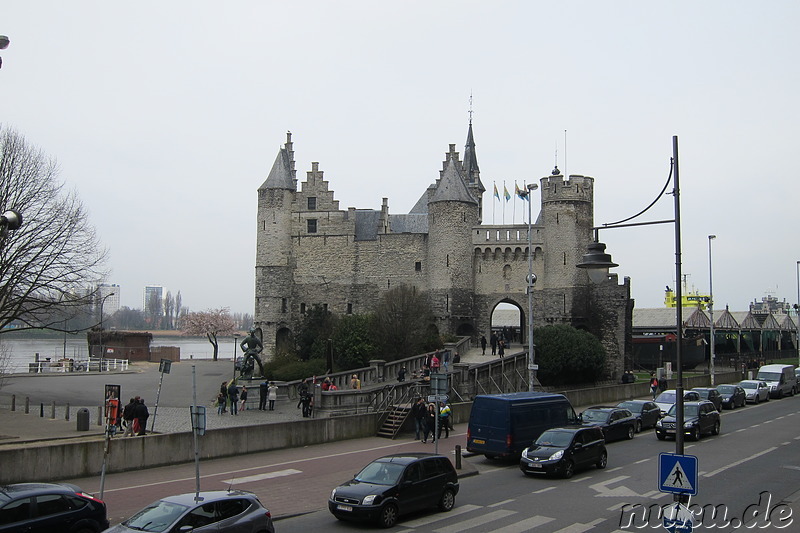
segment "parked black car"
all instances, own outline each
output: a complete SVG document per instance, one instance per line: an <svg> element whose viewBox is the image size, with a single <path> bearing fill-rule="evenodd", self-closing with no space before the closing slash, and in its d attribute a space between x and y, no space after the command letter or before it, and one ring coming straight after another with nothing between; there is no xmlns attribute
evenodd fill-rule
<svg viewBox="0 0 800 533"><path fill-rule="evenodd" d="M332 490L328 503L329 511L339 520L377 521L382 527L388 528L394 526L400 515L437 505L441 511L450 511L454 506L459 487L458 476L450 460L445 456L427 453L408 453L382 457L368 464L353 479Z"/></svg>
<svg viewBox="0 0 800 533"><path fill-rule="evenodd" d="M614 440L626 438L633 439L636 432L637 424L637 418L627 409L615 407L599 406L595 406L587 409L581 413L580 417L582 424L587 425L596 426L602 429L604 437L607 442Z"/></svg>
<svg viewBox="0 0 800 533"><path fill-rule="evenodd" d="M659 408L653 401L645 400L630 400L618 404L617 407L629 410L637 419L637 424L636 431L639 432L643 429L653 428L661 417L661 413Z"/></svg>
<svg viewBox="0 0 800 533"><path fill-rule="evenodd" d="M721 397L721 406L728 409L734 409L737 407L741 407L746 405L746 393L744 389L738 385L728 384L723 384L716 387Z"/></svg>
<svg viewBox="0 0 800 533"><path fill-rule="evenodd" d="M109 525L105 503L89 494L84 492L77 486L65 483L20 483L0 486L0 532L23 532L96 533L106 529Z"/></svg>
<svg viewBox="0 0 800 533"><path fill-rule="evenodd" d="M527 475L544 474L557 474L570 479L576 470L594 465L599 469L605 468L607 464L607 452L602 431L599 427L572 426L546 430L537 439L532 446L523 450L519 465L521 471Z"/></svg>
<svg viewBox="0 0 800 533"><path fill-rule="evenodd" d="M720 431L720 414L711 402L705 400L695 402L688 402L684 403L684 434L695 440L699 440L703 434L717 435ZM663 440L668 436L674 437L676 433L676 404L669 411L667 415L658 422L656 426L656 435L659 440Z"/></svg>
<svg viewBox="0 0 800 533"><path fill-rule="evenodd" d="M720 392L715 388L696 387L692 389L692 390L697 392L702 400L707 400L713 403L715 407L718 411L722 411L722 398Z"/></svg>

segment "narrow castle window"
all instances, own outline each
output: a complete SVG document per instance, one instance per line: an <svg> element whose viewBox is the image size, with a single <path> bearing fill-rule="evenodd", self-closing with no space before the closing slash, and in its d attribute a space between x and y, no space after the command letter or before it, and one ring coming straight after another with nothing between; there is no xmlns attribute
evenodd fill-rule
<svg viewBox="0 0 800 533"><path fill-rule="evenodd" d="M307 198L307 202L308 210L312 211L317 209L317 198L315 197L309 197Z"/></svg>
<svg viewBox="0 0 800 533"><path fill-rule="evenodd" d="M282 298L281 312L283 313L287 313L288 311L288 302L287 298Z"/></svg>
<svg viewBox="0 0 800 533"><path fill-rule="evenodd" d="M328 304L326 303L324 304L323 305L323 309L326 314L328 310Z"/></svg>
<svg viewBox="0 0 800 533"><path fill-rule="evenodd" d="M310 233L317 233L317 219L308 219L307 222L307 232Z"/></svg>
<svg viewBox="0 0 800 533"><path fill-rule="evenodd" d="M301 314L305 314L306 312L306 305L305 303L301 303L300 306L300 312Z"/></svg>
<svg viewBox="0 0 800 533"><path fill-rule="evenodd" d="M422 262L419 261L415 262L415 271L417 272L421 272L422 268L421 263Z"/></svg>
<svg viewBox="0 0 800 533"><path fill-rule="evenodd" d="M347 306L347 314L349 315L353 314L353 307L352 303L348 303Z"/></svg>

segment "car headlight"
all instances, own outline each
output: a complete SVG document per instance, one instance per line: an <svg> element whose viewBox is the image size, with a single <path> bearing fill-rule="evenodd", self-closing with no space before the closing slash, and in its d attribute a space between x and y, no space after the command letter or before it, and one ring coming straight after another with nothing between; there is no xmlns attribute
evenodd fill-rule
<svg viewBox="0 0 800 533"><path fill-rule="evenodd" d="M336 491L335 487L331 492L330 499L333 500L335 499Z"/></svg>
<svg viewBox="0 0 800 533"><path fill-rule="evenodd" d="M684 428L692 428L697 425L697 421L690 421L684 423Z"/></svg>
<svg viewBox="0 0 800 533"><path fill-rule="evenodd" d="M528 459L528 448L525 448L522 453L522 457L526 459Z"/></svg>
<svg viewBox="0 0 800 533"><path fill-rule="evenodd" d="M372 505L377 495L368 495L363 499L362 504L365 505Z"/></svg>
<svg viewBox="0 0 800 533"><path fill-rule="evenodd" d="M662 419L659 419L656 423L656 427L661 428L663 425Z"/></svg>
<svg viewBox="0 0 800 533"><path fill-rule="evenodd" d="M551 455L549 458L549 460L558 460L562 458L564 454L564 452L563 450L559 450Z"/></svg>

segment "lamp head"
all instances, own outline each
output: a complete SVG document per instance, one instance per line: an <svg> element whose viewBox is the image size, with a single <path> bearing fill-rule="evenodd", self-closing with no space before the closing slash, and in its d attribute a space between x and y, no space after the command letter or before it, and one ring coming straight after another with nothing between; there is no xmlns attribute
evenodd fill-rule
<svg viewBox="0 0 800 533"><path fill-rule="evenodd" d="M619 265L612 262L610 254L605 253L606 244L598 242L591 242L587 248L587 253L583 255L582 262L575 266L587 270L591 281L595 283L600 283L605 280L608 276L609 269Z"/></svg>
<svg viewBox="0 0 800 533"><path fill-rule="evenodd" d="M23 221L22 216L18 211L11 209L3 213L0 217L0 226L5 226L9 230L16 230L21 226Z"/></svg>
<svg viewBox="0 0 800 533"><path fill-rule="evenodd" d="M0 49L5 49L9 46L10 41L8 37L4 35L0 35Z"/></svg>

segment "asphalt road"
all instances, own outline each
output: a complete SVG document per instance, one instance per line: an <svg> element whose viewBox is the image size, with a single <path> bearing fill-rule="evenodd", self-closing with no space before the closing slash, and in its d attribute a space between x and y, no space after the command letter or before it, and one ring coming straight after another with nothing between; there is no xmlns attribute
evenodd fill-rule
<svg viewBox="0 0 800 533"><path fill-rule="evenodd" d="M651 429L631 440L608 443L609 457L607 470L591 469L577 474L573 479L526 478L516 466L493 462L478 456L465 459L480 475L462 479L455 509L449 513L421 513L402 520L395 530L447 533L465 531L493 531L507 533L530 531L577 533L584 531L634 531L646 526L660 528L657 509L670 503L673 497L657 490L658 454L675 450L674 441L658 441ZM729 531L759 504L777 520L794 509L794 525L780 531L790 531L798 527L800 516L796 501L788 506L780 502L796 500L800 490L800 398L795 397L722 413L722 435L686 443L685 453L699 458L699 493L691 502L697 510L710 505L728 514L702 517L707 525L714 521L716 531ZM367 462L382 455L404 451L432 450L432 446L405 439L394 441L372 438L209 461L200 464L202 490L231 486L255 492L278 519L276 529L281 532L364 530L372 526L338 522L327 511L327 498L332 488L349 478ZM107 477L104 496L114 523L161 496L195 490L194 465L180 465L139 472L114 474ZM657 511L647 517L624 528L633 504ZM464 445L464 424L447 440L442 440L441 452L449 454L456 444ZM96 494L99 489L98 478L69 480Z"/></svg>

